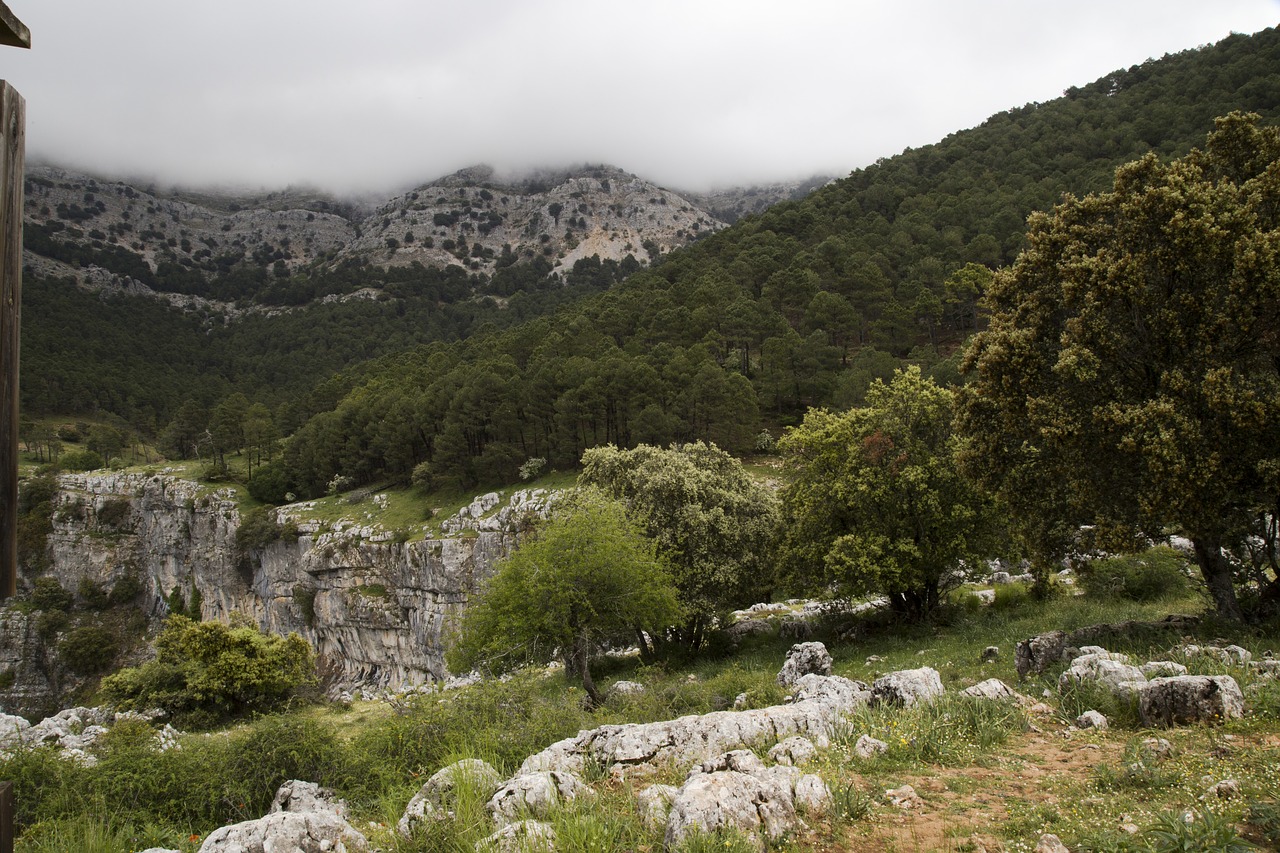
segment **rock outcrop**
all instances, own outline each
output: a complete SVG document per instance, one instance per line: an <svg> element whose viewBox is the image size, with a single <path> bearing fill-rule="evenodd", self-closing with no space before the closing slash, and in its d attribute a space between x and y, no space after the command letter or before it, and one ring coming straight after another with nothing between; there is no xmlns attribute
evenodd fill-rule
<svg viewBox="0 0 1280 853"><path fill-rule="evenodd" d="M209 834L199 849L199 853L272 853L276 851L292 851L296 853L359 853L368 849L367 839L347 822L345 804L332 799L332 793L312 783L294 780L286 783L278 790L270 812L262 818L222 827Z"/></svg>
<svg viewBox="0 0 1280 853"><path fill-rule="evenodd" d="M300 506L279 509L280 537L257 549L238 550L236 536L241 519L233 494L165 474L91 473L60 476L49 546L50 576L72 591L85 579L108 591L127 581L140 590L133 602L152 620L167 614L167 598L175 589L189 597L198 592L203 618L227 621L232 613L242 613L267 633L298 632L313 646L332 693L363 687L404 689L449 677L443 661L442 627L512 546L532 515L544 513L552 496L541 490L489 496L445 522L454 535L400 542L394 532L352 521L326 526L307 521ZM44 642L29 615L10 609L0 611L0 668L14 673L12 686L0 690L0 710L39 716L58 706L69 690L80 684L52 661L54 642Z"/></svg>

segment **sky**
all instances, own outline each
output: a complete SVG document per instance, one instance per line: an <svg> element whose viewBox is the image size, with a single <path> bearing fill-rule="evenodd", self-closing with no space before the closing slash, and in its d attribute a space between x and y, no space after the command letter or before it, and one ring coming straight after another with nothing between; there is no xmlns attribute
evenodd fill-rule
<svg viewBox="0 0 1280 853"><path fill-rule="evenodd" d="M1052 99L1121 67L1280 24L1280 0L775 0L360 0L220 0L6 0L32 33L32 50L0 48L0 72L27 100L27 160L170 184L274 189L305 184L344 194L394 192L482 162L506 171L606 162L669 187L692 190L847 173L877 160L979 124L995 112Z"/></svg>

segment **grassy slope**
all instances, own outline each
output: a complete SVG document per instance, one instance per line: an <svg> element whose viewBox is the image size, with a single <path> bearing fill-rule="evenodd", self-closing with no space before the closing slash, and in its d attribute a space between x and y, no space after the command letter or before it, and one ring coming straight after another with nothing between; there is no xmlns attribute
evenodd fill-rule
<svg viewBox="0 0 1280 853"><path fill-rule="evenodd" d="M334 786L351 801L359 825L386 851L467 850L489 827L475 802L459 806L459 818L409 842L396 839L391 829L405 804L428 774L458 757L482 756L509 774L525 756L562 737L606 723L655 720L726 707L745 691L755 706L780 701L774 676L791 641L762 639L717 660L644 668L631 659L604 663L597 678L603 685L621 677L645 682L642 696L615 699L592 713L582 709L580 691L558 675L531 674L446 694L342 706L314 705L211 736L188 735L181 752L155 756L113 742L96 770L68 770L33 793L31 762L0 767L0 775L19 780L23 821L56 818L28 833L25 850L56 849L33 844L43 833L101 824L123 831L203 835L220 823L260 815L279 781L299 775ZM949 700L938 713L870 712L855 717L843 737L814 764L836 792L840 815L815 820L783 846L797 850L1032 849L1041 831L1056 831L1073 849L1092 838L1096 849L1115 849L1121 823L1151 826L1161 811L1207 808L1239 823L1252 803L1274 799L1280 784L1280 691L1273 682L1258 682L1263 692L1249 697L1247 718L1217 728L1193 727L1160 733L1176 745L1175 758L1127 772L1125 752L1146 736L1123 709L1110 707L1114 727L1104 734L1072 732L1067 725L1083 707L1078 699L1056 697L1056 670L1020 686L1033 697L1049 688L1054 714L1025 716L1015 711L976 720L972 707ZM991 676L1016 684L1011 655L1015 641L1045 630L1198 610L1198 598L1142 605L1064 597L1043 604L1004 594L993 608L958 608L950 624L902 629L871 618L844 640L825 634L838 674L866 681L894 669L934 666L950 691ZM645 829L634 810L632 785L612 782L602 772L592 779L600 798L592 807L569 808L554 819L566 850L661 849L660 832ZM1280 640L1280 628L1261 631L1207 622L1195 639L1235 641L1259 657ZM911 783L924 800L922 808L904 814L883 803L882 791ZM866 731L890 743L888 754L868 762L852 756L851 742ZM1241 782L1241 798L1201 802L1209 783L1230 777ZM1163 659L1180 638L1170 637L1120 650ZM982 665L979 656L987 645L1001 646L1000 660ZM1229 670L1250 694L1255 678L1241 667ZM741 849L737 840L718 839L715 849ZM679 782L679 774L667 771L655 781Z"/></svg>

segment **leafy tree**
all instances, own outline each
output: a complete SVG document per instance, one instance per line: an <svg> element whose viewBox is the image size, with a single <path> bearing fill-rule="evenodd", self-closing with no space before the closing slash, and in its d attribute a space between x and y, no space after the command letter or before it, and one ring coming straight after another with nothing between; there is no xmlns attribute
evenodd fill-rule
<svg viewBox="0 0 1280 853"><path fill-rule="evenodd" d="M469 604L461 619L459 642L447 653L450 666L456 670L482 664L501 671L530 661L546 661L559 652L579 674L592 704L603 701L590 674L589 656L601 642L623 639L639 630L655 631L678 619L679 608L666 563L626 515L623 506L598 490L584 489L563 500L549 520L507 558Z"/></svg>
<svg viewBox="0 0 1280 853"><path fill-rule="evenodd" d="M629 451L610 446L591 449L584 454L580 483L600 487L625 503L672 567L686 621L671 632L674 638L696 652L712 624L733 609L768 598L773 586L772 547L778 516L777 500L770 490L751 479L739 461L714 445L697 442L664 449L643 444ZM642 653L651 652L641 637Z"/></svg>
<svg viewBox="0 0 1280 853"><path fill-rule="evenodd" d="M879 593L887 595L893 610L913 618L925 617L940 604L943 591L961 578L964 564L990 555L994 528L991 503L960 475L955 464L956 441L952 433L953 393L923 376L917 366L898 371L889 385L877 379L868 392L866 407L839 413L812 409L801 426L787 432L778 445L796 463L796 477L783 491L784 555L795 580L820 589L834 583L843 594Z"/></svg>
<svg viewBox="0 0 1280 853"><path fill-rule="evenodd" d="M1135 533L1161 534L1171 527L1192 540L1200 568L1220 614L1241 617L1225 548L1237 545L1280 504L1280 168L1280 129L1259 126L1257 116L1234 113L1220 119L1203 149L1168 163L1150 154L1117 170L1112 191L1068 199L1051 213L1031 220L1027 249L993 287L991 327L975 339L965 361L975 380L964 392L961 425L969 440L968 467L1003 498L1021 521L1024 539L1041 538L1050 555L1080 523L1096 523L1106 542L1130 544Z"/></svg>

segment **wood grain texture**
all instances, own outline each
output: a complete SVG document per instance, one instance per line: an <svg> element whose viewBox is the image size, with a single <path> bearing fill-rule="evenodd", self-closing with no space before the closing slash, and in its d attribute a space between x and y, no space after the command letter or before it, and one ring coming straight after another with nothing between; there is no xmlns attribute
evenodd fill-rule
<svg viewBox="0 0 1280 853"><path fill-rule="evenodd" d="M18 401L22 251L22 220L25 138L25 101L7 82L0 81L0 598L12 596L16 590L17 564L17 511Z"/></svg>

